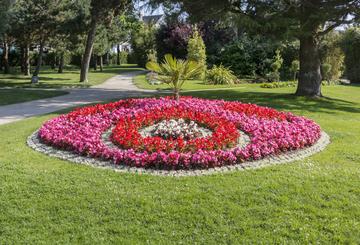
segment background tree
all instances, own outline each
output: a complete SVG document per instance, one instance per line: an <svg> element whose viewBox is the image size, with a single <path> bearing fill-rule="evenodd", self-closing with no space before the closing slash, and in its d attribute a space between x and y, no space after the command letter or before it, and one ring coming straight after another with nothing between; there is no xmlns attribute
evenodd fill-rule
<svg viewBox="0 0 360 245"><path fill-rule="evenodd" d="M324 69L322 69L322 76L327 80L334 80L339 79L342 75L344 68L344 53L340 45L342 34L336 31L332 31L326 35L321 38L320 43L320 59L323 68L325 63L328 70L329 69L326 75Z"/></svg>
<svg viewBox="0 0 360 245"><path fill-rule="evenodd" d="M342 48L345 54L345 76L349 79L351 83L360 83L360 32L360 28L351 28L346 31L342 40L341 43Z"/></svg>
<svg viewBox="0 0 360 245"><path fill-rule="evenodd" d="M32 81L34 83L38 82L38 77L42 63L44 50L45 46L49 44L49 39L58 31L58 27L61 26L68 16L67 14L70 8L71 9L69 5L71 1L51 0L32 0L28 1L22 0L18 0L14 8L15 16L14 20L19 22L14 23L16 32L16 36L21 36L23 29L25 36L25 38L28 37L30 41L34 41L34 43L37 47L38 51L36 66L33 74ZM28 51L29 41L24 40L24 38L20 38L20 39L25 47L25 59L26 73L28 73L29 66L28 61Z"/></svg>
<svg viewBox="0 0 360 245"><path fill-rule="evenodd" d="M225 67L229 67L237 76L264 77L272 71L271 66L275 52L280 46L278 43L266 38L258 36L250 37L247 35L241 35L239 39L224 46L217 60L217 65L223 64Z"/></svg>
<svg viewBox="0 0 360 245"><path fill-rule="evenodd" d="M109 25L112 21L113 17L123 13L130 7L131 0L105 0L101 1L95 0L91 0L91 7L90 22L88 31L87 36L85 48L82 60L80 78L80 82L87 82L88 78L87 78L91 56L93 49L93 45L95 40L97 25L102 24Z"/></svg>
<svg viewBox="0 0 360 245"><path fill-rule="evenodd" d="M132 55L139 66L144 67L149 60L149 55L154 53L156 45L155 44L155 30L154 26L150 25L140 24L140 27L136 30L134 30L131 36L131 46L133 50Z"/></svg>
<svg viewBox="0 0 360 245"><path fill-rule="evenodd" d="M170 22L160 26L159 30L156 33L156 49L159 59L163 59L164 55L168 53L172 53L176 58L185 59L187 55L187 48L188 42L193 32L192 26L189 24L181 22L173 23L175 22Z"/></svg>
<svg viewBox="0 0 360 245"><path fill-rule="evenodd" d="M322 96L321 91L321 65L319 49L319 40L321 36L326 34L341 25L353 23L355 19L359 18L360 12L360 1L356 0L347 1L343 0L292 0L288 1L276 0L253 1L247 0L226 0L222 1L212 0L192 1L194 0L167 0L166 2L180 3L181 8L188 13L194 18L214 18L217 14L220 18L229 13L233 13L242 19L242 24L249 26L248 31L261 31L266 34L273 35L284 38L294 37L300 40L300 52L299 56L300 66L299 81L296 93L297 95L316 96ZM152 3L161 3L165 0L151 0Z"/></svg>
<svg viewBox="0 0 360 245"><path fill-rule="evenodd" d="M120 44L125 42L129 42L131 37L132 30L133 30L138 27L139 23L138 19L135 16L132 10L133 9L128 9L128 11L124 14L120 15L114 19L108 31L109 42L113 45L116 45L117 49L116 56L116 63L117 65L121 65L121 57Z"/></svg>
<svg viewBox="0 0 360 245"><path fill-rule="evenodd" d="M13 6L14 1L10 0L4 0L1 2L0 11L0 40L2 40L2 64L4 67L4 72L5 74L9 73L10 69L9 60L9 51L10 47L9 42L9 37L8 32L10 27L9 25L9 21L11 18L10 14L11 15L10 11L12 4Z"/></svg>
<svg viewBox="0 0 360 245"><path fill-rule="evenodd" d="M103 58L106 53L108 53L111 48L111 44L109 40L109 29L105 27L107 26L101 25L97 28L97 33L95 39L93 51L94 67L96 71L96 67L98 63L100 67L100 71L103 71Z"/></svg>

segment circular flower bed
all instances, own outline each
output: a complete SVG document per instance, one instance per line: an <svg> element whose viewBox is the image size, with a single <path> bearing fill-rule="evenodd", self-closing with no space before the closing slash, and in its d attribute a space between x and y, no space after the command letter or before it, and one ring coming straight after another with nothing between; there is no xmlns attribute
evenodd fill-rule
<svg viewBox="0 0 360 245"><path fill-rule="evenodd" d="M41 127L38 133L39 140L43 143L58 149L75 152L80 155L108 161L116 164L139 168L146 168L172 170L187 169L204 169L239 164L304 148L314 145L321 136L321 128L311 120L288 113L280 112L270 108L236 102L228 102L221 100L209 100L187 97L182 97L179 103L170 98L127 99L112 103L81 108L69 113L50 120ZM244 135L250 137L250 141L245 146L237 144ZM105 142L104 137L113 143ZM105 136L110 132L110 136Z"/></svg>

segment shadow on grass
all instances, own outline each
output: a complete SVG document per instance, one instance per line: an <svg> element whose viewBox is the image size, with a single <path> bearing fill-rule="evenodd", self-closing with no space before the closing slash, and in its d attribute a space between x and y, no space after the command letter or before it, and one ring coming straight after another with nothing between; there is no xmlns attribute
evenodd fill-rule
<svg viewBox="0 0 360 245"><path fill-rule="evenodd" d="M282 110L291 111L297 110L298 111L321 112L332 114L336 111L343 111L353 113L360 113L360 106L356 103L344 100L333 98L326 97L320 98L315 98L299 97L292 94L271 93L263 92L252 92L237 90L228 90L224 91L218 90L220 91L210 91L192 92L184 93L184 95L190 95L194 96L207 98L214 99L224 98L226 100L237 100L248 103L255 103L264 106L272 107L278 109Z"/></svg>

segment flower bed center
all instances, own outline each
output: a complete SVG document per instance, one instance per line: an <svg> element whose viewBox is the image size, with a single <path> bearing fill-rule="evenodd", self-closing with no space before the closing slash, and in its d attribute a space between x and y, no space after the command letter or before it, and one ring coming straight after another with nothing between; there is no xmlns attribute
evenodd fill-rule
<svg viewBox="0 0 360 245"><path fill-rule="evenodd" d="M200 126L194 121L187 121L183 119L172 119L170 120L165 120L151 126L140 129L139 132L142 137L151 137L155 136L160 137L166 140L173 139L177 139L181 138L187 141L192 139L210 136L213 132L211 130L204 127Z"/></svg>
<svg viewBox="0 0 360 245"><path fill-rule="evenodd" d="M119 121L112 133L111 138L113 142L121 148L126 149L133 149L136 151L159 152L161 151L166 152L176 151L183 152L194 152L200 150L209 150L224 149L232 147L236 144L239 134L235 124L222 117L211 115L213 114L198 111L194 111L182 106L174 106L161 109L155 109L145 112L140 112L133 115L130 115ZM141 128L147 127L153 125L154 129L150 135L142 135L140 132ZM197 124L204 125L211 133L202 133Z"/></svg>

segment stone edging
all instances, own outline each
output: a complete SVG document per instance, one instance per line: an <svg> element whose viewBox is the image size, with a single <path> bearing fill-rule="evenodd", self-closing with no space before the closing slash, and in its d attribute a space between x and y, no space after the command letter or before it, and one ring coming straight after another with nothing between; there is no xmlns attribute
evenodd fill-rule
<svg viewBox="0 0 360 245"><path fill-rule="evenodd" d="M323 151L330 142L330 137L322 130L320 139L312 146L299 150L278 155L270 156L260 160L250 161L229 166L218 167L209 169L199 170L161 170L138 168L112 164L111 162L78 155L69 151L60 150L47 145L40 142L38 135L38 131L36 131L28 137L27 142L28 146L39 152L43 153L47 155L76 163L107 169L111 169L117 172L126 172L142 174L147 174L161 176L172 176L176 177L208 175L218 173L224 173L239 170L251 169L280 164L287 163L305 158L319 152Z"/></svg>

